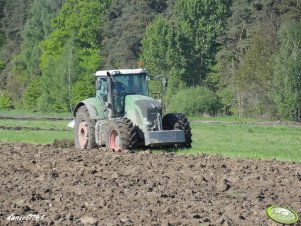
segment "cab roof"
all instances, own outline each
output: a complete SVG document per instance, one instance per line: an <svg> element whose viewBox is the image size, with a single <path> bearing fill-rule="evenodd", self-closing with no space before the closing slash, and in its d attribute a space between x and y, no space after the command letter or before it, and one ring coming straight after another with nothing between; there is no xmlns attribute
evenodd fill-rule
<svg viewBox="0 0 301 226"><path fill-rule="evenodd" d="M141 68L137 68L139 69L121 69L105 70L97 71L95 74L95 76L107 76L107 72L108 72L112 75L118 75L135 74L145 74L146 72L146 70Z"/></svg>

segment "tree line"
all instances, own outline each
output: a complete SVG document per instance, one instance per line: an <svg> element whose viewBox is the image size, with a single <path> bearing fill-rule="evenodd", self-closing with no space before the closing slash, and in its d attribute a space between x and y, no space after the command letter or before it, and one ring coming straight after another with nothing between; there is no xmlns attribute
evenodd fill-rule
<svg viewBox="0 0 301 226"><path fill-rule="evenodd" d="M82 99L95 95L93 74L96 70L116 68L135 68L142 65L153 75L168 75L168 87L163 96L169 110L182 111L189 115L212 114L220 114L301 120L301 2L294 0L279 1L275 0L157 0L25 0L0 0L0 108L24 108L45 111L71 111L75 104ZM157 82L151 82L150 92L162 91Z"/></svg>

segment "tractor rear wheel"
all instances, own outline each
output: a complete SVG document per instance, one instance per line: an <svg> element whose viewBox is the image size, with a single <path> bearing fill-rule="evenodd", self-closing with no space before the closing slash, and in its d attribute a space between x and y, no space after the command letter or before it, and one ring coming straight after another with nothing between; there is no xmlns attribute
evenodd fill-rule
<svg viewBox="0 0 301 226"><path fill-rule="evenodd" d="M76 113L75 123L74 132L75 143L75 147L81 149L91 149L97 146L95 140L95 126L96 122L95 120L91 120L90 117L88 110L86 106L81 106Z"/></svg>
<svg viewBox="0 0 301 226"><path fill-rule="evenodd" d="M184 114L180 113L170 113L166 115L165 115L162 120L163 130L176 130L174 129L184 130L185 138L185 143L183 143L176 146L180 147L191 148L192 138L190 124Z"/></svg>
<svg viewBox="0 0 301 226"><path fill-rule="evenodd" d="M111 121L108 125L108 130L106 146L107 148L113 151L116 151L131 150L135 148L137 144L138 140L138 133L131 120L127 119L128 118L123 118L123 119Z"/></svg>

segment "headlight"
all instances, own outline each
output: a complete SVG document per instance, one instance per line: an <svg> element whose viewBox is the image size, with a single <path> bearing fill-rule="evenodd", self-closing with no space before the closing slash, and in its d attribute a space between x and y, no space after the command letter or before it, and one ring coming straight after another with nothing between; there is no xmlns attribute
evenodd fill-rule
<svg viewBox="0 0 301 226"><path fill-rule="evenodd" d="M150 127L154 124L153 123L149 121L145 118L144 119L145 121L147 126Z"/></svg>

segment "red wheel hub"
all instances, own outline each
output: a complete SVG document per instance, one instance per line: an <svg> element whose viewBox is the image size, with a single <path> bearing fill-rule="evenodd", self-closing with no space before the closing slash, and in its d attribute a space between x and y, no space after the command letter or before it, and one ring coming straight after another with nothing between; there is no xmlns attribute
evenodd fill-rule
<svg viewBox="0 0 301 226"><path fill-rule="evenodd" d="M83 121L79 123L78 130L78 134L79 144L82 149L83 149L87 146L88 142L88 126L85 121Z"/></svg>
<svg viewBox="0 0 301 226"><path fill-rule="evenodd" d="M109 138L110 149L112 149L114 151L118 151L120 150L119 145L120 139L119 141L119 136L116 130L112 130L110 133Z"/></svg>

